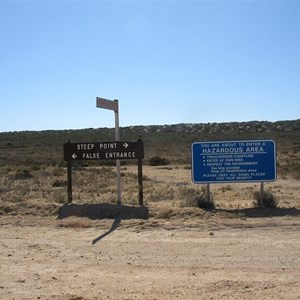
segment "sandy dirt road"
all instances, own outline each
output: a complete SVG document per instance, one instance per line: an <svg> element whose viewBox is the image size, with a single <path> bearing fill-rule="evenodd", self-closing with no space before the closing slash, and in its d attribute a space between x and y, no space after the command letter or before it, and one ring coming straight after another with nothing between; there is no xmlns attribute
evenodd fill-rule
<svg viewBox="0 0 300 300"><path fill-rule="evenodd" d="M62 220L51 218L28 217L21 220L16 216L3 216L0 220L0 266L1 270L0 291L1 299L170 299L300 299L300 221L298 216L289 216L248 220L238 219L223 220L213 218L206 222L188 218L174 221L158 219L146 220L98 220L94 221L73 217Z"/></svg>

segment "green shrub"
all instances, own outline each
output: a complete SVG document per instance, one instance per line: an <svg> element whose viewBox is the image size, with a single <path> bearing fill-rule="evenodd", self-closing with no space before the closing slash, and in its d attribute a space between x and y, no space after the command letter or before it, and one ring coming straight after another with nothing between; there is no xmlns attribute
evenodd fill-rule
<svg viewBox="0 0 300 300"><path fill-rule="evenodd" d="M23 169L25 170L19 171L17 172L15 176L15 180L24 180L33 178L33 175L31 174L30 173L27 169Z"/></svg>
<svg viewBox="0 0 300 300"><path fill-rule="evenodd" d="M66 187L67 185L67 181L63 180L55 180L53 184L52 183L52 187Z"/></svg>
<svg viewBox="0 0 300 300"><path fill-rule="evenodd" d="M38 171L42 168L40 166L35 164L36 165L32 165L31 168L32 171Z"/></svg>
<svg viewBox="0 0 300 300"><path fill-rule="evenodd" d="M197 202L196 198L197 194L197 190L192 188L183 186L184 187L180 187L178 193L179 191L179 197L181 201L181 207L197 207Z"/></svg>
<svg viewBox="0 0 300 300"><path fill-rule="evenodd" d="M207 193L203 194L202 194L196 198L198 207L204 209L211 210L215 209L215 204L211 193L210 198L210 199L208 198Z"/></svg>
<svg viewBox="0 0 300 300"><path fill-rule="evenodd" d="M181 199L181 206L184 207L198 207L204 209L215 209L215 206L212 195L211 193L210 198L209 200L207 196L207 191L205 187L202 187L200 192L200 194L198 190L191 188L187 187L183 187L179 189L179 195Z"/></svg>
<svg viewBox="0 0 300 300"><path fill-rule="evenodd" d="M261 197L261 193L257 191L254 192L254 197L255 201L253 203L254 207L261 208L276 208L278 204L279 201L276 196L269 191L264 191L262 196Z"/></svg>
<svg viewBox="0 0 300 300"><path fill-rule="evenodd" d="M222 191L224 194L224 192L233 190L233 187L231 185L227 185L222 187Z"/></svg>
<svg viewBox="0 0 300 300"><path fill-rule="evenodd" d="M149 164L151 166L159 166L168 165L170 164L169 160L168 160L165 158L159 156L155 156L150 159Z"/></svg>

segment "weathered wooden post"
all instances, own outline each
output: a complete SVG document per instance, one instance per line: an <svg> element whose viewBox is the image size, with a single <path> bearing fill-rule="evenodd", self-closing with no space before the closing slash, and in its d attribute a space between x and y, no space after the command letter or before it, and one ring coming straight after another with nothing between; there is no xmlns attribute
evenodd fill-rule
<svg viewBox="0 0 300 300"><path fill-rule="evenodd" d="M119 117L119 103L117 99L113 100L103 99L105 98L96 97L96 106L99 108L113 110L115 114L115 141L120 141ZM116 161L116 173L117 181L116 179L117 189L117 194L118 192L117 199L117 204L121 204L122 200L121 201L122 196L121 185L121 176L120 165L120 161L118 158Z"/></svg>
<svg viewBox="0 0 300 300"><path fill-rule="evenodd" d="M67 163L67 191L68 203L72 203L72 164L71 160L68 160ZM68 144L70 144L70 138L68 141Z"/></svg>
<svg viewBox="0 0 300 300"><path fill-rule="evenodd" d="M73 162L69 161L67 163L67 191L68 199L68 203L72 203L72 163Z"/></svg>
<svg viewBox="0 0 300 300"><path fill-rule="evenodd" d="M142 159L143 155L140 155L138 159L138 176L139 194L139 205L143 205L143 181L142 164ZM139 149L142 149L143 145L142 144L142 140L140 136L138 140Z"/></svg>

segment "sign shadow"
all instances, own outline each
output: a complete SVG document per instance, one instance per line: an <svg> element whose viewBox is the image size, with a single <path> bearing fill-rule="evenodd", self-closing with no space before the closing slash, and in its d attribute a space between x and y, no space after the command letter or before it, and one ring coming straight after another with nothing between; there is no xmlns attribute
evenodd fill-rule
<svg viewBox="0 0 300 300"><path fill-rule="evenodd" d="M296 208L284 208L279 207L275 208L253 208L235 209L231 210L225 209L220 209L217 211L224 212L234 215L243 216L249 218L260 218L281 217L288 216L299 217L300 215L300 210Z"/></svg>
<svg viewBox="0 0 300 300"><path fill-rule="evenodd" d="M107 203L95 204L76 204L70 203L72 204L64 204L58 211L58 219L63 219L71 216L82 217L86 217L93 220L100 219L115 219L120 218L124 220L133 219L149 219L149 211L147 207L143 206L132 206L120 204L111 204Z"/></svg>
<svg viewBox="0 0 300 300"><path fill-rule="evenodd" d="M118 228L121 222L121 218L122 217L118 216L114 219L114 223L113 221L111 228L106 232L101 235L92 241L92 243L93 245L100 241L105 237L114 231Z"/></svg>

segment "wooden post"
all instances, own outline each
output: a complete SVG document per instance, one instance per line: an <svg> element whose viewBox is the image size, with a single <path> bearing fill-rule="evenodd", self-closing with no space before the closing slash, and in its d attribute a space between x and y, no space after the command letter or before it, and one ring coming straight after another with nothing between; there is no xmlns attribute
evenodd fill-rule
<svg viewBox="0 0 300 300"><path fill-rule="evenodd" d="M143 205L143 180L142 176L143 178L142 171L142 160L140 157L138 160L138 176L139 192L139 205Z"/></svg>
<svg viewBox="0 0 300 300"><path fill-rule="evenodd" d="M142 159L140 156L138 159L138 177L139 193L139 205L143 205L143 181L142 164ZM142 142L141 137L139 137L138 141L140 144L141 149L142 147Z"/></svg>
<svg viewBox="0 0 300 300"><path fill-rule="evenodd" d="M68 199L68 203L72 203L72 162L70 161L68 161L67 166L67 191Z"/></svg>

